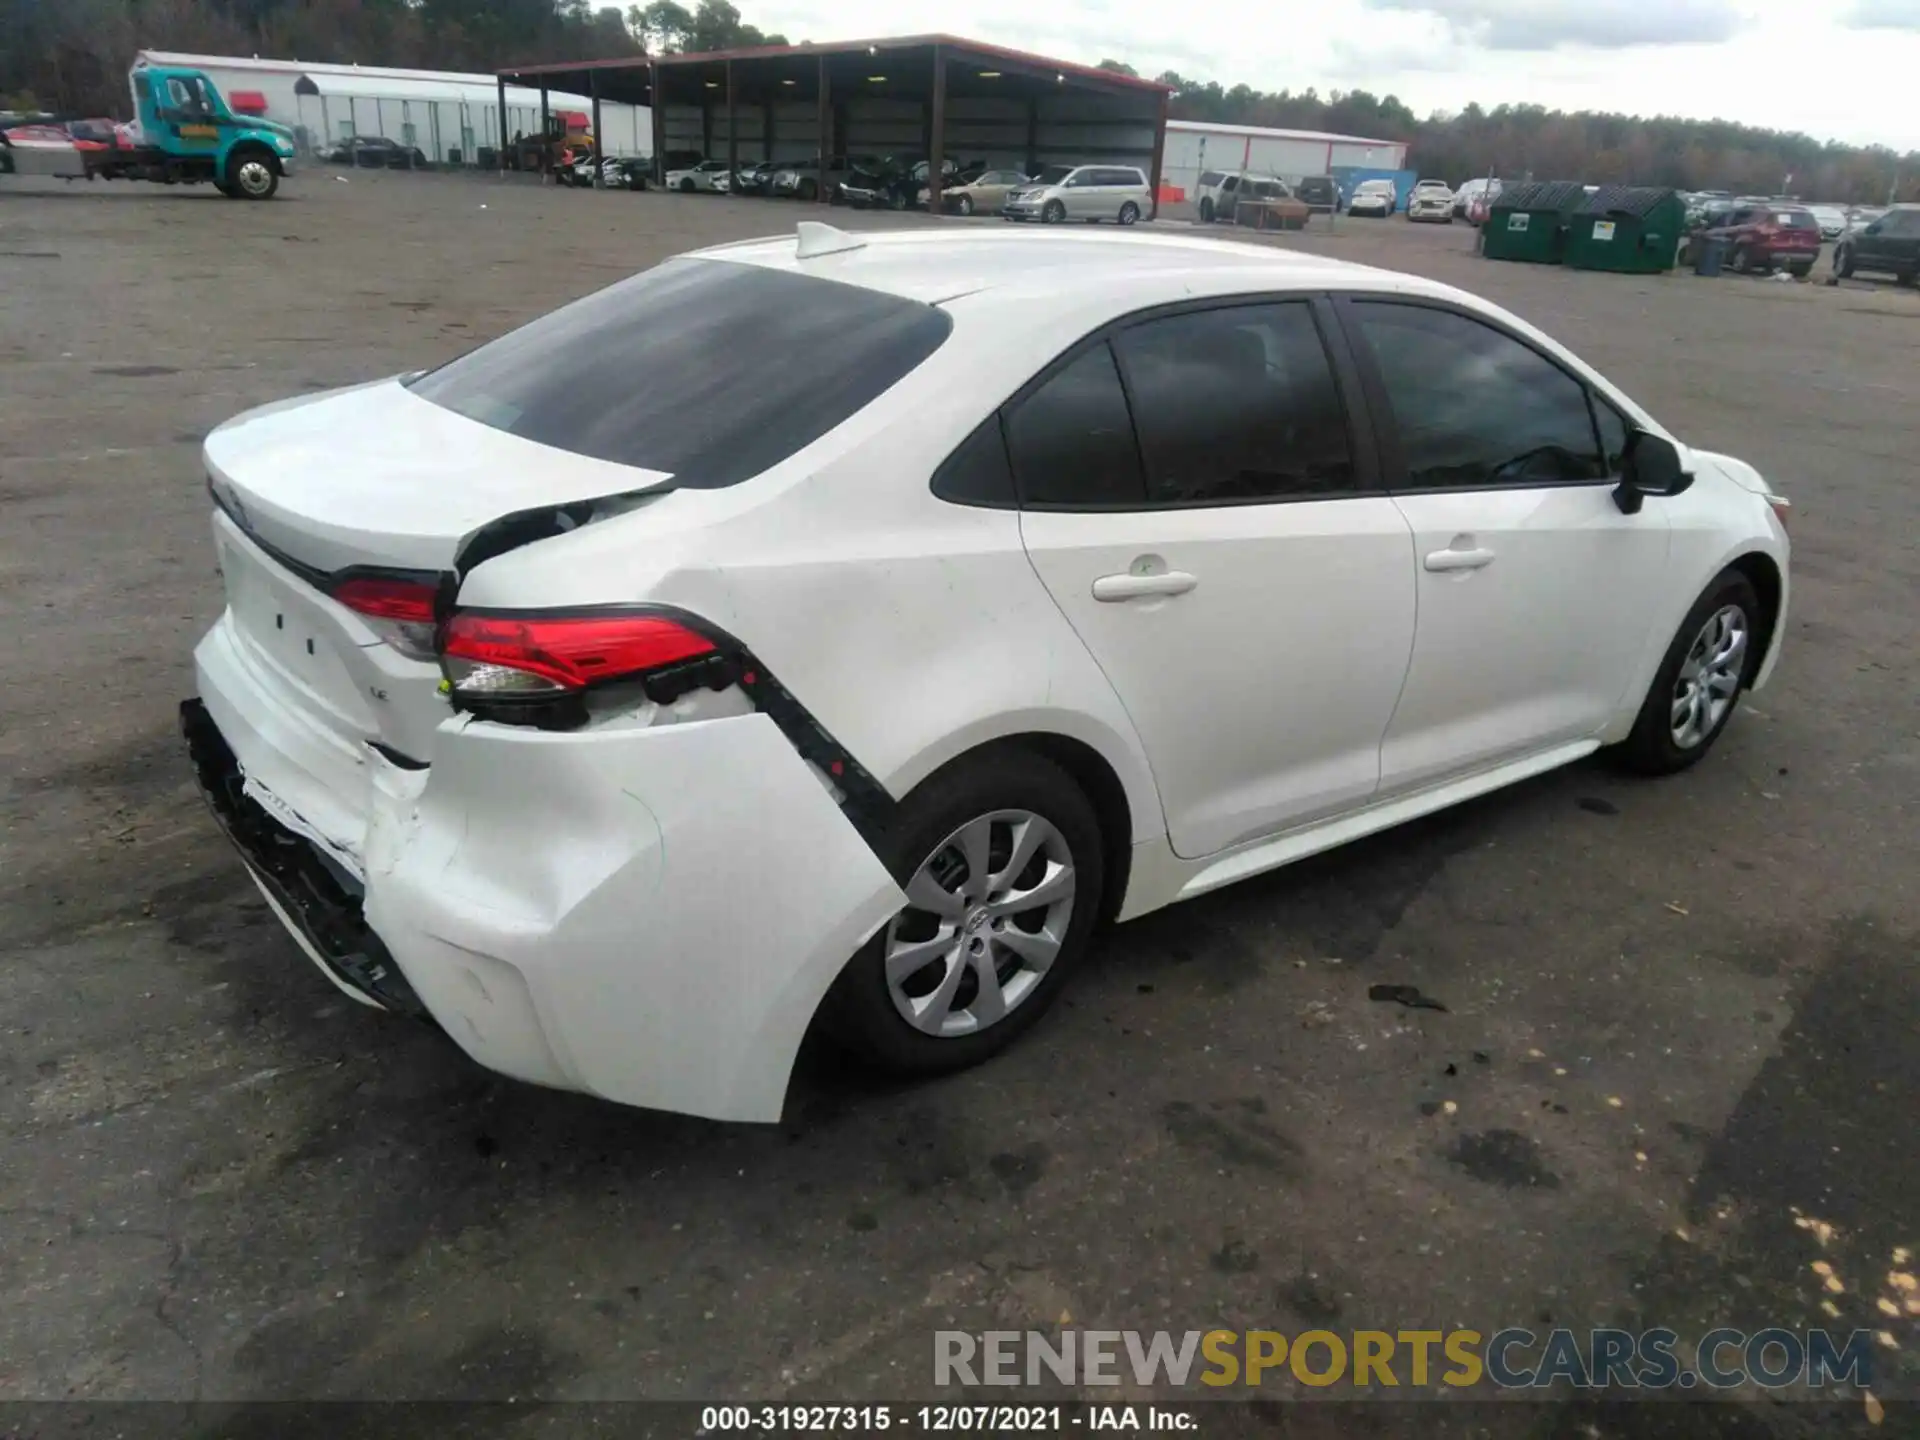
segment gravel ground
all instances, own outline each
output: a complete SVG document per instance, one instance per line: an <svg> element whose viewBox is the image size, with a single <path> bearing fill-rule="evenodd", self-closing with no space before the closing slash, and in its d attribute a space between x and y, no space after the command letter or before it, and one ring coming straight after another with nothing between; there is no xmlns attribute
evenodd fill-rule
<svg viewBox="0 0 1920 1440"><path fill-rule="evenodd" d="M908 1398L929 1392L933 1329L999 1326L1440 1328L1609 1324L1891 1326L1877 1390L1912 1395L1920 1324L1875 1313L1893 1247L1920 1243L1915 1107L1920 1051L1916 476L1920 298L1894 289L1593 275L1478 261L1467 228L1356 222L1283 242L1450 279L1499 301L1573 344L1688 439L1749 458L1795 499L1794 611L1779 676L1695 772L1646 784L1586 764L1113 931L1056 1014L1009 1056L938 1085L886 1088L810 1053L780 1127L731 1127L617 1108L489 1077L429 1031L345 1003L283 937L195 797L173 728L194 641L219 609L196 444L210 425L255 402L429 364L681 248L786 228L799 207L702 197L599 195L456 177L305 172L267 206L154 187L16 185L0 193L0 662L0 1399ZM1540 1435L1659 1433L1674 1408L1567 1405L1504 1408ZM1857 1394L1833 1412L1769 1404L1739 1410L1721 1435L1814 1434L1866 1422ZM1445 1013L1369 1002L1376 982L1417 984ZM1820 1257L1845 1284L1824 1316Z"/></svg>

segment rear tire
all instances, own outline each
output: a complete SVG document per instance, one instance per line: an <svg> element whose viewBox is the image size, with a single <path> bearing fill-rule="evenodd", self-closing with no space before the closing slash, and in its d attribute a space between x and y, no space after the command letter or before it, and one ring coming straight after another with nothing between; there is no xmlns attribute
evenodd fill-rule
<svg viewBox="0 0 1920 1440"><path fill-rule="evenodd" d="M1119 211L1117 219L1119 224L1124 227L1134 225L1140 217L1139 207L1133 202L1129 201L1123 204Z"/></svg>
<svg viewBox="0 0 1920 1440"><path fill-rule="evenodd" d="M813 201L818 193L818 186L815 180L808 178L803 178L797 183L795 192L797 198L803 201Z"/></svg>
<svg viewBox="0 0 1920 1440"><path fill-rule="evenodd" d="M1768 621L1752 583L1737 570L1728 569L1715 578L1684 618L1652 682L1631 734L1608 753L1623 767L1647 775L1671 774L1694 765L1713 747L1732 715L1747 683L1763 659L1758 641Z"/></svg>
<svg viewBox="0 0 1920 1440"><path fill-rule="evenodd" d="M1740 273L1748 273L1751 268L1751 258L1750 253L1746 246L1742 245L1735 248L1730 258L1730 267Z"/></svg>
<svg viewBox="0 0 1920 1440"><path fill-rule="evenodd" d="M1855 270L1852 248L1843 245L1836 249L1833 259L1834 273L1842 279L1852 278Z"/></svg>
<svg viewBox="0 0 1920 1440"><path fill-rule="evenodd" d="M1101 909L1104 846L1096 811L1076 783L1052 761L1018 747L998 747L939 771L907 797L876 847L896 881L914 897L945 895L948 914L910 904L854 955L828 995L821 1017L829 1033L870 1062L896 1073L930 1075L968 1068L1007 1047L1040 1019L1084 954ZM994 896L1038 893L1044 887L1049 896L1029 909ZM980 881L965 857L970 841L983 864ZM1031 854L1016 873L1012 851L1025 842ZM992 992L982 990L982 973L993 975ZM893 978L888 975L889 951L896 957ZM918 1025L907 1016L923 1006Z"/></svg>

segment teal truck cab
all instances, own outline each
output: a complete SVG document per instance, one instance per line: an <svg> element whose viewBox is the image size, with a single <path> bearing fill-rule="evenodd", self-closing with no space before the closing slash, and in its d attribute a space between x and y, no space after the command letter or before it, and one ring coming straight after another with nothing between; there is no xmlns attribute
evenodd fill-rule
<svg viewBox="0 0 1920 1440"><path fill-rule="evenodd" d="M135 123L113 127L111 139L77 139L61 125L43 120L10 128L0 125L0 173L52 175L67 179L127 179L169 184L209 182L231 199L269 200L292 167L295 149L290 129L272 122L234 114L209 77L199 70L140 64L129 73Z"/></svg>

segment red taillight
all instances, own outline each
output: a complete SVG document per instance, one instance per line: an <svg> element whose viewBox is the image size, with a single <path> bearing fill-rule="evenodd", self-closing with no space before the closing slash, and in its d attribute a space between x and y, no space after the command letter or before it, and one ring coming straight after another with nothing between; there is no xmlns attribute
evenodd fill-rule
<svg viewBox="0 0 1920 1440"><path fill-rule="evenodd" d="M457 612L446 625L441 653L455 694L475 698L550 697L618 679L634 677L716 653L713 641L676 621L656 615L511 615Z"/></svg>
<svg viewBox="0 0 1920 1440"><path fill-rule="evenodd" d="M437 587L435 583L391 577L359 576L337 583L331 592L334 599L355 612L371 618L413 623L434 623Z"/></svg>
<svg viewBox="0 0 1920 1440"><path fill-rule="evenodd" d="M437 581L389 575L361 574L333 583L329 592L334 600L368 620L369 627L386 643L410 659L428 661L435 659Z"/></svg>

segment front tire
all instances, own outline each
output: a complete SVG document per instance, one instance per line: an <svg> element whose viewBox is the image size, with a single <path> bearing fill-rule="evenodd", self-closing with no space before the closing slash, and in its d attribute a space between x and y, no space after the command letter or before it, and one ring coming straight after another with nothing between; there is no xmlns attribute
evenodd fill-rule
<svg viewBox="0 0 1920 1440"><path fill-rule="evenodd" d="M1063 222L1066 217L1066 211L1063 203L1057 200L1047 202L1040 215L1042 222L1050 224Z"/></svg>
<svg viewBox="0 0 1920 1440"><path fill-rule="evenodd" d="M956 202L956 212L962 216L971 216L974 212L974 204L971 196L961 195Z"/></svg>
<svg viewBox="0 0 1920 1440"><path fill-rule="evenodd" d="M1203 197L1199 206L1199 216L1202 223L1209 224L1213 223L1216 213L1215 203L1211 197Z"/></svg>
<svg viewBox="0 0 1920 1440"><path fill-rule="evenodd" d="M1758 641L1766 619L1751 581L1731 568L1717 576L1684 618L1653 680L1631 734L1611 752L1624 767L1648 775L1672 774L1696 764L1718 740L1762 657Z"/></svg>
<svg viewBox="0 0 1920 1440"><path fill-rule="evenodd" d="M277 191L280 177L276 163L266 151L255 148L235 150L228 158L222 193L234 198L261 201L271 199Z"/></svg>
<svg viewBox="0 0 1920 1440"><path fill-rule="evenodd" d="M1752 267L1751 254L1746 246L1742 245L1735 248L1730 259L1731 268L1740 273L1749 273Z"/></svg>
<svg viewBox="0 0 1920 1440"><path fill-rule="evenodd" d="M1834 273L1842 279L1852 278L1855 270L1853 253L1850 247L1843 245L1836 249L1833 259Z"/></svg>
<svg viewBox="0 0 1920 1440"><path fill-rule="evenodd" d="M1101 909L1105 847L1095 810L1073 779L1046 758L1019 748L997 748L939 771L906 799L877 847L909 904L853 957L829 993L823 1021L841 1042L881 1068L904 1074L934 1075L973 1066L1008 1046L1042 1017L1084 954Z"/></svg>

